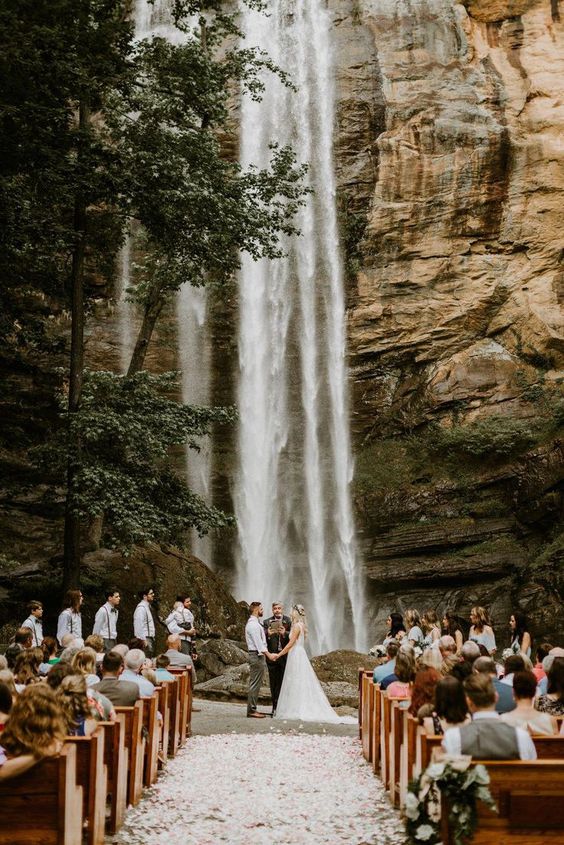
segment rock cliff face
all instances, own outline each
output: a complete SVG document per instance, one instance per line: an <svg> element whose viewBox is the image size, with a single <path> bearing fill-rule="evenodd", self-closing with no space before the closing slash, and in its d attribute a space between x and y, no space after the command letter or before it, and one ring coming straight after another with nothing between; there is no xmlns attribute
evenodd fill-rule
<svg viewBox="0 0 564 845"><path fill-rule="evenodd" d="M564 632L562 508L563 449L559 438L564 412L558 402L563 355L564 231L561 224L564 201L564 4L551 0L327 0L334 19L338 94L335 148L341 222L346 260L354 446L356 457L355 505L364 564L371 588L372 633L376 640L387 612L394 607L454 607L464 618L473 603L488 605L499 628L518 605L532 614L537 636ZM53 367L65 360L14 362L6 352L0 362L8 386L2 398L10 450L0 455L8 480L0 498L0 595L4 604L0 624L21 611L21 601L47 582L45 562L55 569L60 562L61 526L37 499L39 486L26 458L27 448L40 440L47 421L55 416ZM214 403L229 404L234 398L236 296L216 307L213 315ZM108 304L111 291L103 291L87 332L89 365L117 369L119 316ZM234 431L220 433L214 447L214 503L229 509ZM148 360L154 369L175 368L175 322L173 313L161 324ZM217 545L216 561L228 573L234 540L225 536ZM54 333L69 334L64 315L55 314ZM141 560L137 580L151 576ZM33 307L47 317L45 302ZM237 621L235 607L225 629ZM101 577L92 561L93 580Z"/></svg>
<svg viewBox="0 0 564 845"><path fill-rule="evenodd" d="M499 623L520 603L536 615L539 633L562 629L562 615L552 623L539 609L559 605L555 576L537 584L539 568L532 565L544 544L556 537L561 513L562 454L556 424L532 446L495 458L485 442L481 460L463 462L440 472L440 453L411 467L403 449L419 437L421 450L430 425L467 427L469 438L477 427L493 438L497 425L536 426L556 401L563 358L564 236L560 218L564 202L564 98L564 29L557 0L467 0L463 5L447 0L333 0L338 54L339 114L337 141L337 166L349 233L349 333L358 467L364 483L356 498L367 572L377 591L378 619L395 603L436 606L452 602L464 617L473 601L489 605ZM494 414L489 430L479 421Z"/></svg>

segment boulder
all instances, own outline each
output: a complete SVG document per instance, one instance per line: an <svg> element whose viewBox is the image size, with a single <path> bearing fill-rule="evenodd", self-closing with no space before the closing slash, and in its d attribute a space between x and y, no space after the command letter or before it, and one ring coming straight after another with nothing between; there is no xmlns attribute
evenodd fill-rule
<svg viewBox="0 0 564 845"><path fill-rule="evenodd" d="M322 683L345 683L353 686L358 694L358 670L360 666L371 670L378 664L378 660L365 654L350 650L337 650L324 655L314 657L311 662L317 676Z"/></svg>
<svg viewBox="0 0 564 845"><path fill-rule="evenodd" d="M199 660L198 665L198 679L203 682L223 674L230 668L247 663L247 653L241 649L237 643L226 639L211 639L197 644Z"/></svg>

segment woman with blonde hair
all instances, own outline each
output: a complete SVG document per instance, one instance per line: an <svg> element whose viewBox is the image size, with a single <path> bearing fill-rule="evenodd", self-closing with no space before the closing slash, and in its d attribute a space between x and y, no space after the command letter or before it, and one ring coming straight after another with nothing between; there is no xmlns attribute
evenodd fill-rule
<svg viewBox="0 0 564 845"><path fill-rule="evenodd" d="M305 609L299 603L292 607L291 617L292 623L289 642L278 654L274 655L275 659L288 655L285 671L276 710L276 719L340 723L357 721L346 717L339 717L332 708L311 665L305 649L305 639L307 635L307 621Z"/></svg>
<svg viewBox="0 0 564 845"><path fill-rule="evenodd" d="M421 620L422 627L424 635L424 647L427 648L431 647L440 640L441 633L438 615L434 610L427 610L424 614Z"/></svg>
<svg viewBox="0 0 564 845"><path fill-rule="evenodd" d="M96 661L97 655L93 648L85 647L74 654L71 663L72 668L78 673L85 677L87 687L90 687L98 683L100 679L96 673Z"/></svg>
<svg viewBox="0 0 564 845"><path fill-rule="evenodd" d="M96 721L91 714L91 707L87 695L86 682L84 676L76 674L70 674L63 678L55 693L67 725L68 734L74 736L86 736L93 732L96 726Z"/></svg>
<svg viewBox="0 0 564 845"><path fill-rule="evenodd" d="M42 683L27 687L17 698L14 703L4 730L1 735L0 758L0 781L20 775L44 757L53 756L59 753L66 735L66 725L55 694L48 685Z"/></svg>
<svg viewBox="0 0 564 845"><path fill-rule="evenodd" d="M406 639L409 644L413 647L418 647L423 648L424 644L424 636L421 627L421 622L419 612L415 609L409 609L405 611L404 618L405 626L407 630Z"/></svg>
<svg viewBox="0 0 564 845"><path fill-rule="evenodd" d="M471 625L468 639L475 642L479 645L483 645L487 650L489 655L493 656L497 650L496 645L495 635L486 610L480 606L474 606L470 612L470 617Z"/></svg>

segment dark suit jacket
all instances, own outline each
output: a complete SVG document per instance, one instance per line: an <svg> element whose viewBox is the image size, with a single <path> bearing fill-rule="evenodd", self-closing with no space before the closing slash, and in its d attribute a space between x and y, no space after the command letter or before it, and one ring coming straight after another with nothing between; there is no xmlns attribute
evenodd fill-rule
<svg viewBox="0 0 564 845"><path fill-rule="evenodd" d="M263 621L263 625L265 630L268 651L274 654L280 651L288 644L289 640L291 624L291 620L288 616L283 616L281 621L284 627L284 634L273 634L269 635L268 630L271 624L275 621L273 616Z"/></svg>
<svg viewBox="0 0 564 845"><path fill-rule="evenodd" d="M104 695L116 706L133 706L140 696L138 684L130 681L122 681L117 678L111 677L107 677L92 687Z"/></svg>

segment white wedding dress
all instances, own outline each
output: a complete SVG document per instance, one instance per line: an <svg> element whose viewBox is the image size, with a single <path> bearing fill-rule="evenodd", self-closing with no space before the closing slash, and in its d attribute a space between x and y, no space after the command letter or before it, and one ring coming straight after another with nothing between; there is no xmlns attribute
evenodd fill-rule
<svg viewBox="0 0 564 845"><path fill-rule="evenodd" d="M352 717L339 717L332 708L311 665L304 646L304 640L303 629L300 624L300 633L295 643L288 653L286 666L275 717L279 720L296 720L312 722L354 724L358 721Z"/></svg>

